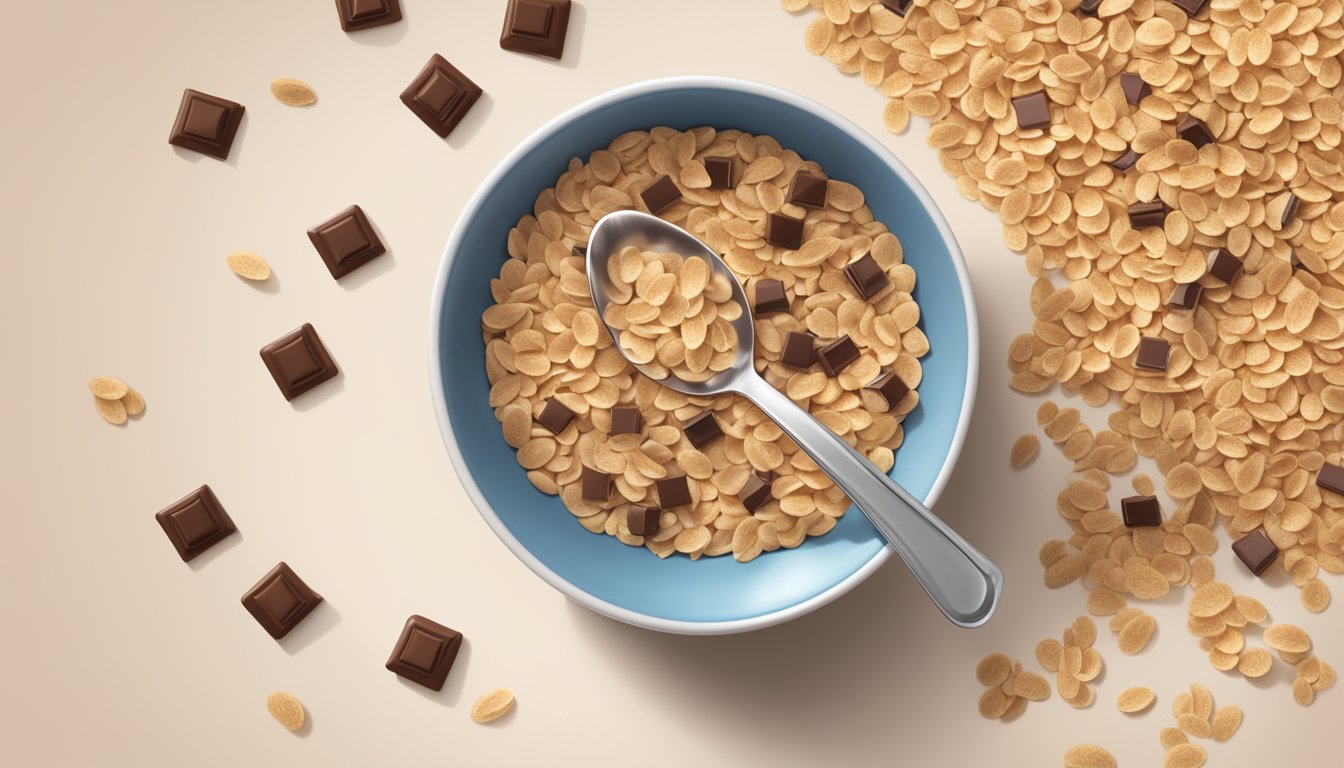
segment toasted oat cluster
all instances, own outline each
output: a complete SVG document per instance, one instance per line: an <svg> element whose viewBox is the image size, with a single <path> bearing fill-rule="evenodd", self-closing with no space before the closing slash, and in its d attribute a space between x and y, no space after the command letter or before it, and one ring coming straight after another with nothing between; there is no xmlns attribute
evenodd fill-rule
<svg viewBox="0 0 1344 768"><path fill-rule="evenodd" d="M592 226L604 215L623 208L652 212L690 232L718 252L742 282L755 318L755 367L762 376L886 471L903 439L902 420L916 405L928 340L918 326L920 310L912 297L916 272L904 262L901 244L872 214L856 186L825 177L821 168L769 137L701 126L684 132L660 127L621 135L584 161L579 157L507 235L508 259L491 285L494 302L482 315L491 405L531 482L544 493L557 494L584 527L665 557L677 551L691 556L731 554L740 562L830 531L850 501L776 425L740 396L688 397L636 373L614 345L591 302L583 255ZM710 371L727 340L715 321L735 311L717 300L722 289L707 274L703 300L683 293L702 279L691 264L635 253L622 276L635 287L620 319L637 354L680 374ZM655 340L639 327L668 329Z"/></svg>

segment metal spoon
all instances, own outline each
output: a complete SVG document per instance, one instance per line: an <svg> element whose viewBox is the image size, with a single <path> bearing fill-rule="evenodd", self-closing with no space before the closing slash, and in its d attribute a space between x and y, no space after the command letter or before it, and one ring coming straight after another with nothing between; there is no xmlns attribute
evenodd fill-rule
<svg viewBox="0 0 1344 768"><path fill-rule="evenodd" d="M743 395L777 423L851 499L896 550L941 611L957 626L978 627L990 618L1002 593L1002 573L995 565L868 460L757 374L753 365L754 326L742 285L714 251L679 227L646 213L626 210L609 213L597 222L591 233L586 258L589 283L596 309L605 324L606 309L615 288L608 274L608 261L628 246L705 260L715 274L725 276L732 288L732 298L743 310L732 322L739 342L733 366L703 382L687 382L670 373L658 382L687 395L704 396L733 392ZM618 331L606 326L623 355ZM639 372L649 375L645 366L631 362Z"/></svg>

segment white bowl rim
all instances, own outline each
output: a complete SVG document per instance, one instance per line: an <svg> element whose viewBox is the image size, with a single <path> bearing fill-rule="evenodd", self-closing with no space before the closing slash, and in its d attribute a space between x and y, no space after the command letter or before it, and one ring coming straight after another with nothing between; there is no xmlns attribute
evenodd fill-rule
<svg viewBox="0 0 1344 768"><path fill-rule="evenodd" d="M539 577L568 598L600 614L636 626L675 634L712 635L746 632L787 622L824 606L860 584L889 559L893 551L890 546L883 547L850 576L806 600L775 611L743 619L702 622L661 618L621 607L582 590L546 566L515 538L489 504L467 467L451 426L442 379L441 317L450 269L465 233L462 223L472 219L504 174L559 127L583 115L617 102L664 90L703 88L738 91L772 99L814 114L840 129L881 159L901 178L918 198L944 241L962 290L967 326L967 383L957 426L943 464L923 501L932 507L946 486L966 438L978 383L979 344L978 317L969 275L962 252L942 212L917 178L893 153L854 122L814 100L774 86L738 78L696 75L670 77L641 81L616 88L593 97L554 117L529 135L494 167L463 209L446 244L433 287L429 321L429 374L432 400L443 441L461 483L483 519L511 552Z"/></svg>

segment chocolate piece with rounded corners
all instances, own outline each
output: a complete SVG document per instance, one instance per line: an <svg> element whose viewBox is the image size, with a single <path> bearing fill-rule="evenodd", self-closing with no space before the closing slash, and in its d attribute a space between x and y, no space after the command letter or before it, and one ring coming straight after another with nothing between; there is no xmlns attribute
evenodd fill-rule
<svg viewBox="0 0 1344 768"><path fill-rule="evenodd" d="M1158 337L1144 337L1140 339L1134 365L1140 368L1158 371L1166 371L1169 361L1171 348L1168 340Z"/></svg>
<svg viewBox="0 0 1344 768"><path fill-rule="evenodd" d="M606 502L610 501L613 483L612 477L607 473L595 470L583 465L581 475L581 494L583 499L589 501Z"/></svg>
<svg viewBox="0 0 1344 768"><path fill-rule="evenodd" d="M283 560L242 596L242 604L264 629L278 641L291 631L323 601L323 597L311 589Z"/></svg>
<svg viewBox="0 0 1344 768"><path fill-rule="evenodd" d="M509 0L500 39L501 48L512 51L531 54L559 60L563 55L571 7L571 0Z"/></svg>
<svg viewBox="0 0 1344 768"><path fill-rule="evenodd" d="M308 236L334 278L339 279L387 251L360 206L352 205L326 221L308 230Z"/></svg>
<svg viewBox="0 0 1344 768"><path fill-rule="evenodd" d="M552 398L547 403L536 420L540 424L553 434L558 435L566 429L575 418L576 414L572 410L556 399Z"/></svg>
<svg viewBox="0 0 1344 768"><path fill-rule="evenodd" d="M692 503L692 497L686 475L679 474L669 476L662 479L656 480L655 484L658 492L660 506L665 509L686 505Z"/></svg>
<svg viewBox="0 0 1344 768"><path fill-rule="evenodd" d="M1123 521L1126 527L1150 527L1161 526L1162 518L1160 506L1156 497L1151 495L1126 497L1121 500Z"/></svg>
<svg viewBox="0 0 1344 768"><path fill-rule="evenodd" d="M781 364L802 371L809 370L815 360L815 337L807 332L789 332L786 337L781 355Z"/></svg>
<svg viewBox="0 0 1344 768"><path fill-rule="evenodd" d="M1044 91L1039 91L1025 95L1012 99L1012 103L1020 129L1026 129L1047 128L1051 122L1050 103Z"/></svg>
<svg viewBox="0 0 1344 768"><path fill-rule="evenodd" d="M399 0L335 0L341 26L344 31L349 32L390 24L401 20L402 16Z"/></svg>
<svg viewBox="0 0 1344 768"><path fill-rule="evenodd" d="M290 401L339 374L337 366L311 324L307 323L260 349L260 356L285 398Z"/></svg>
<svg viewBox="0 0 1344 768"><path fill-rule="evenodd" d="M156 514L156 519L184 562L188 562L238 530L208 485L203 485L194 491Z"/></svg>
<svg viewBox="0 0 1344 768"><path fill-rule="evenodd" d="M846 277L860 299L867 301L875 297L891 284L890 280L887 274L876 262L872 255L868 253L846 266L843 271Z"/></svg>
<svg viewBox="0 0 1344 768"><path fill-rule="evenodd" d="M1232 548L1237 557L1243 562L1254 575L1259 576L1263 574L1278 556L1279 550L1269 539L1262 529L1257 529L1233 543Z"/></svg>
<svg viewBox="0 0 1344 768"><path fill-rule="evenodd" d="M402 102L440 137L447 137L464 118L483 93L482 89L439 54L434 54L413 81L400 95Z"/></svg>
<svg viewBox="0 0 1344 768"><path fill-rule="evenodd" d="M1163 201L1153 201L1151 202L1140 202L1130 205L1128 209L1128 216L1132 228L1136 230L1151 227L1163 227L1169 210Z"/></svg>
<svg viewBox="0 0 1344 768"><path fill-rule="evenodd" d="M826 373L832 377L838 376L841 372L859 359L861 355L856 345L849 336L845 335L826 345L817 350L816 355Z"/></svg>
<svg viewBox="0 0 1344 768"><path fill-rule="evenodd" d="M787 312L791 307L782 281L775 279L762 279L755 282L755 300L753 306L753 315L758 316L780 312Z"/></svg>
<svg viewBox="0 0 1344 768"><path fill-rule="evenodd" d="M460 650L463 639L463 634L419 615L412 615L407 621L397 642L385 666L389 670L406 679L435 691L441 690Z"/></svg>
<svg viewBox="0 0 1344 768"><path fill-rule="evenodd" d="M611 412L611 422L609 430L609 435L632 434L642 432L643 422L642 412L636 407L614 407Z"/></svg>
<svg viewBox="0 0 1344 768"><path fill-rule="evenodd" d="M246 108L239 103L186 88L169 139L169 144L223 160L227 159Z"/></svg>
<svg viewBox="0 0 1344 768"><path fill-rule="evenodd" d="M650 536L656 534L660 527L660 520L661 510L657 508L635 505L631 505L627 512L627 527L632 535L641 536Z"/></svg>
<svg viewBox="0 0 1344 768"><path fill-rule="evenodd" d="M780 247L795 250L800 247L803 237L804 221L800 219L795 219L779 213L772 213L768 215L765 237L767 243Z"/></svg>
<svg viewBox="0 0 1344 768"><path fill-rule="evenodd" d="M804 171L798 171L792 180L788 189L786 200L790 203L810 208L821 209L825 208L828 186L828 180L822 176Z"/></svg>

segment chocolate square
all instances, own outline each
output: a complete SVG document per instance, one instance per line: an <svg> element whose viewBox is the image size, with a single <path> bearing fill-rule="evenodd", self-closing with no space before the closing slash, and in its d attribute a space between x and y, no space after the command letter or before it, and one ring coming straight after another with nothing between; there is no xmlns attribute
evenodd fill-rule
<svg viewBox="0 0 1344 768"><path fill-rule="evenodd" d="M1160 201L1134 203L1128 207L1128 214L1131 226L1135 230L1151 227L1163 227L1168 212L1166 205Z"/></svg>
<svg viewBox="0 0 1344 768"><path fill-rule="evenodd" d="M1344 467L1324 462L1318 472L1316 481L1318 486L1327 490L1340 494L1344 494Z"/></svg>
<svg viewBox="0 0 1344 768"><path fill-rule="evenodd" d="M1162 516L1159 502L1154 495L1125 497L1121 500L1122 512L1124 523L1128 528L1161 526Z"/></svg>
<svg viewBox="0 0 1344 768"><path fill-rule="evenodd" d="M1137 73L1121 73L1120 78L1120 85L1128 103L1132 105L1139 105L1144 98L1151 94L1151 86Z"/></svg>
<svg viewBox="0 0 1344 768"><path fill-rule="evenodd" d="M447 137L464 118L483 93L482 89L440 55L434 54L414 80L400 95L402 102L440 137Z"/></svg>
<svg viewBox="0 0 1344 768"><path fill-rule="evenodd" d="M748 512L753 512L772 499L771 485L756 474L752 474L738 494L741 501Z"/></svg>
<svg viewBox="0 0 1344 768"><path fill-rule="evenodd" d="M650 213L655 214L680 199L682 195L680 190L669 176L661 175L640 193L642 200Z"/></svg>
<svg viewBox="0 0 1344 768"><path fill-rule="evenodd" d="M710 180L710 189L728 189L732 188L731 180L733 163L730 157L706 157L703 163Z"/></svg>
<svg viewBox="0 0 1344 768"><path fill-rule="evenodd" d="M606 502L610 501L613 483L611 475L583 466L581 474L581 494L583 499L589 501Z"/></svg>
<svg viewBox="0 0 1344 768"><path fill-rule="evenodd" d="M704 411L691 419L683 425L682 432L689 442L698 450L702 450L706 446L725 435L712 411Z"/></svg>
<svg viewBox="0 0 1344 768"><path fill-rule="evenodd" d="M815 338L812 334L805 332L789 332L786 336L781 356L781 363L789 367L802 371L809 370L815 359Z"/></svg>
<svg viewBox="0 0 1344 768"><path fill-rule="evenodd" d="M323 597L310 588L283 560L242 596L242 604L264 629L274 638L278 640L284 637L322 602Z"/></svg>
<svg viewBox="0 0 1344 768"><path fill-rule="evenodd" d="M306 323L261 349L260 356L285 398L290 401L337 375L338 368L311 324Z"/></svg>
<svg viewBox="0 0 1344 768"><path fill-rule="evenodd" d="M887 274L876 262L869 252L844 268L844 274L855 291L858 297L864 300L871 300L891 284Z"/></svg>
<svg viewBox="0 0 1344 768"><path fill-rule="evenodd" d="M617 407L612 409L611 416L611 425L609 431L609 435L628 434L633 434L641 432L643 427L643 419L641 411L635 407Z"/></svg>
<svg viewBox="0 0 1344 768"><path fill-rule="evenodd" d="M178 113L169 138L169 144L223 160L227 159L246 108L239 103L186 88L183 94Z"/></svg>
<svg viewBox="0 0 1344 768"><path fill-rule="evenodd" d="M1039 91L1012 99L1012 105L1015 111L1018 123L1020 129L1031 129L1048 127L1050 123L1050 104L1044 91Z"/></svg>
<svg viewBox="0 0 1344 768"><path fill-rule="evenodd" d="M1139 158L1139 155L1131 148L1127 148L1123 154L1110 162L1111 166L1122 173L1126 172L1134 166Z"/></svg>
<svg viewBox="0 0 1344 768"><path fill-rule="evenodd" d="M865 385L865 389L872 390L884 399L888 411L899 405L910 392L909 387L891 371L885 371L871 382Z"/></svg>
<svg viewBox="0 0 1344 768"><path fill-rule="evenodd" d="M1258 529L1234 542L1232 548L1237 557L1248 567L1254 575L1259 576L1263 574L1278 556L1279 550L1269 539L1262 529Z"/></svg>
<svg viewBox="0 0 1344 768"><path fill-rule="evenodd" d="M816 355L826 373L833 378L859 359L861 355L859 349L849 336L845 335L817 350Z"/></svg>
<svg viewBox="0 0 1344 768"><path fill-rule="evenodd" d="M661 508L666 509L686 505L692 503L692 497L687 478L684 474L678 474L659 479L655 482Z"/></svg>
<svg viewBox="0 0 1344 768"><path fill-rule="evenodd" d="M1202 294L1202 285L1198 283L1184 283L1176 286L1167 302L1167 306L1189 310L1196 307Z"/></svg>
<svg viewBox="0 0 1344 768"><path fill-rule="evenodd" d="M787 194L787 202L806 207L817 209L824 209L826 200L828 185L827 178L803 171L798 171L791 182Z"/></svg>
<svg viewBox="0 0 1344 768"><path fill-rule="evenodd" d="M384 253L386 249L373 229L366 215L358 205L353 205L307 231L308 236L334 278L339 279Z"/></svg>
<svg viewBox="0 0 1344 768"><path fill-rule="evenodd" d="M188 562L238 530L208 485L204 485L155 515L156 519L184 562Z"/></svg>
<svg viewBox="0 0 1344 768"><path fill-rule="evenodd" d="M660 527L661 509L643 506L633 505L627 510L627 527L632 535L641 536L650 536L657 533Z"/></svg>
<svg viewBox="0 0 1344 768"><path fill-rule="evenodd" d="M1287 226L1296 217L1301 201L1295 193L1289 193L1289 197L1285 208L1281 217L1281 227Z"/></svg>
<svg viewBox="0 0 1344 768"><path fill-rule="evenodd" d="M393 23L402 19L402 14L398 0L336 0L338 15L342 29L347 32L360 30Z"/></svg>
<svg viewBox="0 0 1344 768"><path fill-rule="evenodd" d="M547 402L536 421L553 434L558 435L565 430L574 419L576 414L561 402L553 398Z"/></svg>
<svg viewBox="0 0 1344 768"><path fill-rule="evenodd" d="M1215 138L1208 127L1202 120L1187 114L1180 121L1177 126L1177 136L1191 143L1197 149L1214 142Z"/></svg>
<svg viewBox="0 0 1344 768"><path fill-rule="evenodd" d="M499 45L507 50L558 59L563 55L571 7L571 0L510 0L507 8Z"/></svg>
<svg viewBox="0 0 1344 768"><path fill-rule="evenodd" d="M913 4L913 0L883 0L881 5L888 10L903 18L906 17L908 10Z"/></svg>
<svg viewBox="0 0 1344 768"><path fill-rule="evenodd" d="M757 316L779 312L787 312L791 307L782 281L775 279L761 279L755 282L755 300L753 306L753 314Z"/></svg>
<svg viewBox="0 0 1344 768"><path fill-rule="evenodd" d="M1170 356L1170 343L1165 339L1158 337L1144 337L1140 339L1135 361L1136 367L1159 371L1166 371Z"/></svg>
<svg viewBox="0 0 1344 768"><path fill-rule="evenodd" d="M1208 274L1217 279L1227 284L1231 285L1240 274L1244 266L1242 261L1236 257L1228 250L1223 247L1210 252L1208 260Z"/></svg>
<svg viewBox="0 0 1344 768"><path fill-rule="evenodd" d="M460 650L463 639L462 633L432 621L420 615L412 615L405 624L401 634L385 666L389 670L406 679L436 691L441 690Z"/></svg>
<svg viewBox="0 0 1344 768"><path fill-rule="evenodd" d="M768 243L780 247L796 250L801 246L803 235L804 221L800 219L795 219L779 213L772 213L768 215L765 239Z"/></svg>
<svg viewBox="0 0 1344 768"><path fill-rule="evenodd" d="M1209 0L1171 0L1174 4L1186 13L1189 17L1194 18L1204 7Z"/></svg>

